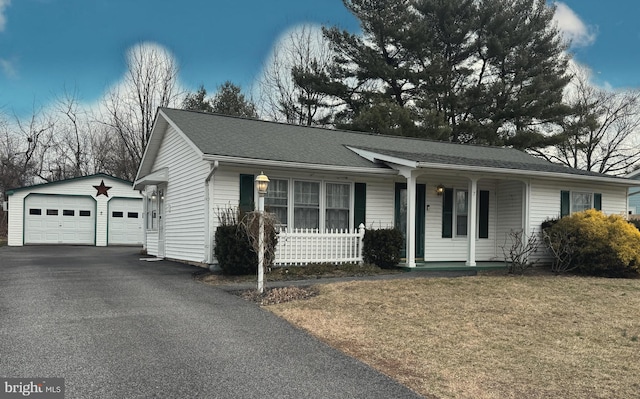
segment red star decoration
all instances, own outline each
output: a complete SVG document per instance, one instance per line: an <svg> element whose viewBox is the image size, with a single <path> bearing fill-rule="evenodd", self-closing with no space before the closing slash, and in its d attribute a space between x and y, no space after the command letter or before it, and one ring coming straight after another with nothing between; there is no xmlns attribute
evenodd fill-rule
<svg viewBox="0 0 640 399"><path fill-rule="evenodd" d="M103 180L102 180L100 185L98 186L93 186L97 191L96 197L101 196L99 195L104 195L107 197L109 196L107 192L111 187L107 186L106 187Z"/></svg>

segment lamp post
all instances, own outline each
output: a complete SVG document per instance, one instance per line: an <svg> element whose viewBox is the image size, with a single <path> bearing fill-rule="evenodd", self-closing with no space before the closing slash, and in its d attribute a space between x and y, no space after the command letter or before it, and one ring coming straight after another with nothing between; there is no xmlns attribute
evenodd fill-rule
<svg viewBox="0 0 640 399"><path fill-rule="evenodd" d="M264 197L267 191L269 182L268 177L262 173L255 178L255 183L259 196L258 203L259 221L258 244L258 279L257 288L260 293L264 293L264 220L263 216L264 210Z"/></svg>

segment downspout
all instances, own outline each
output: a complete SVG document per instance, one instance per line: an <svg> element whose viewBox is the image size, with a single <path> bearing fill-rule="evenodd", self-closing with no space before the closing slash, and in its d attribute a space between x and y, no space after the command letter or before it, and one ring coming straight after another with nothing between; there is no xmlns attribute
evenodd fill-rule
<svg viewBox="0 0 640 399"><path fill-rule="evenodd" d="M205 255L204 263L208 264L212 263L213 257L213 249L212 245L213 241L212 228L211 228L213 221L212 222L213 213L211 209L213 189L211 182L215 173L219 166L219 160L215 160L210 162L211 168L204 182L205 190L205 241L204 245Z"/></svg>

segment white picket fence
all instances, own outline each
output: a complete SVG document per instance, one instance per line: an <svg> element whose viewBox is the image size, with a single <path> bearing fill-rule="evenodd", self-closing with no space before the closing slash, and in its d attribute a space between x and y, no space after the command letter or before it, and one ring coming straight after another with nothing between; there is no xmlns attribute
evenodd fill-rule
<svg viewBox="0 0 640 399"><path fill-rule="evenodd" d="M278 235L274 264L275 266L296 265L303 265L311 263L359 263L363 262L362 253L363 240L365 232L365 226L361 223L357 230L352 232L345 230L329 230L324 232L308 229L281 230Z"/></svg>

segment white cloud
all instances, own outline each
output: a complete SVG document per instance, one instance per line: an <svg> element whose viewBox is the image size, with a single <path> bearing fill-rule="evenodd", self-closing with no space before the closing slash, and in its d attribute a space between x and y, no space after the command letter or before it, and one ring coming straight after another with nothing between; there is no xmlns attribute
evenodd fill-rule
<svg viewBox="0 0 640 399"><path fill-rule="evenodd" d="M11 1L12 0L0 0L0 32L5 30L6 25L6 21L7 21L5 13L5 9L10 5Z"/></svg>
<svg viewBox="0 0 640 399"><path fill-rule="evenodd" d="M15 66L15 62L7 59L0 58L0 69L4 75L8 78L14 79L18 77L18 74L17 70Z"/></svg>
<svg viewBox="0 0 640 399"><path fill-rule="evenodd" d="M592 44L596 38L596 29L591 26L587 26L574 11L565 4L561 2L555 2L556 9L554 19L559 29L565 38L575 47L583 47Z"/></svg>

